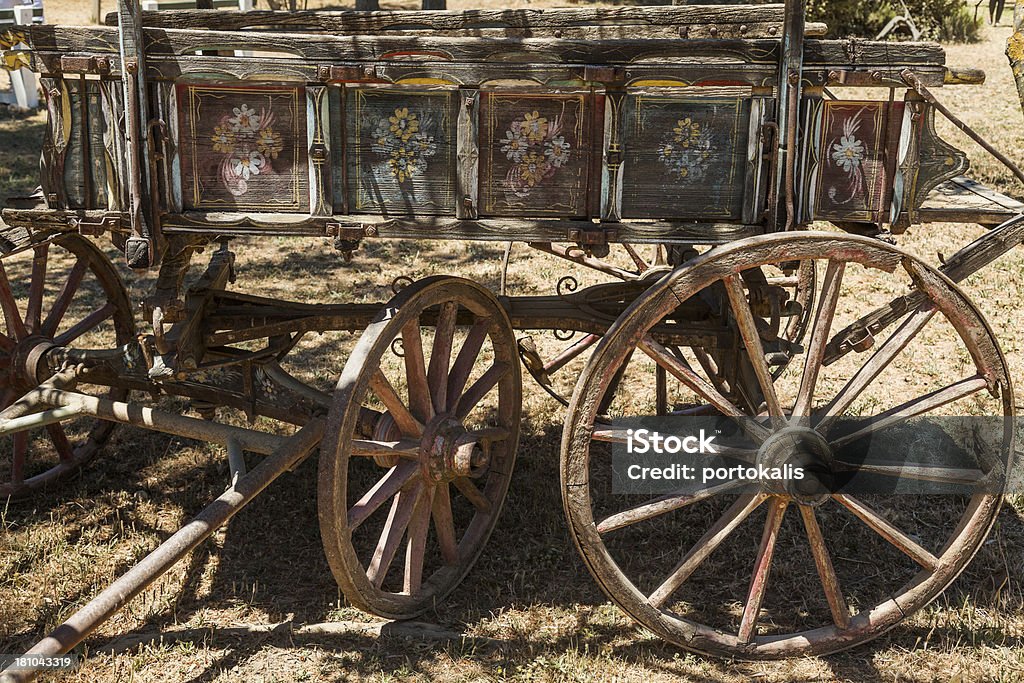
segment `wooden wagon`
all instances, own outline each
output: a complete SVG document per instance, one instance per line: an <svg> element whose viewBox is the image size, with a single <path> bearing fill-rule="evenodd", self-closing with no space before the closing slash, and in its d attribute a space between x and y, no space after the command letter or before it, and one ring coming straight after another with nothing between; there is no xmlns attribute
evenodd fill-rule
<svg viewBox="0 0 1024 683"><path fill-rule="evenodd" d="M948 118L1024 178L1020 171L945 108L932 90L982 83L982 72L949 67L938 44L825 40L825 26L805 22L802 4L444 12L140 12L134 0L123 0L105 27L32 26L5 35L4 65L38 72L49 111L38 195L9 202L0 239L2 436L8 465L0 495L30 496L95 458L120 423L223 444L233 473L231 489L30 652L64 653L277 478L319 447L319 520L325 551L339 585L354 606L387 618L408 619L438 604L466 575L492 531L509 486L520 433L521 364L558 399L556 373L576 366L562 437L561 484L569 527L588 568L614 603L656 634L687 649L728 657L771 658L833 652L874 638L935 598L969 562L995 520L1012 453L1012 428L999 433L998 456L955 470L912 461L845 463L833 451L887 426L968 403L973 414L1013 417L1012 387L1003 355L982 315L954 284L1021 242L1023 205L966 179L967 157L936 133L936 114ZM570 278L551 296L510 296L453 273L405 283L387 302L297 304L236 289L232 241L254 237L328 237L344 259L374 239L456 239L522 243L607 280L582 289ZM904 517L852 494L767 481L739 492L729 485L652 497L615 495L609 487L608 449L626 439L615 418L715 414L735 421L755 447L731 453L746 464L782 464L799 454L829 468L984 487L932 506L928 533L903 530ZM326 329L361 333L332 393L295 378L286 365L303 336ZM936 268L892 244L909 226L936 221L975 222L991 230ZM776 547L781 528L797 519L814 588L788 564L771 576L796 593L770 594L769 569L796 546ZM763 529L742 562L715 563L715 552L754 512L765 512ZM112 245L132 269L157 272L147 296L133 302L102 245ZM291 437L217 421L219 407L297 427ZM516 330L567 331L582 335L553 355ZM188 397L198 418L148 407L140 395ZM844 551L877 561L872 586L835 555ZM905 394L894 395L878 378L914 364ZM943 336L941 356L905 352L915 341ZM204 272L186 288L186 274L201 252L211 252ZM844 414L875 418L866 426L834 431ZM243 451L268 456L246 473ZM701 575L734 576L713 591ZM956 378L933 371L955 357Z"/></svg>

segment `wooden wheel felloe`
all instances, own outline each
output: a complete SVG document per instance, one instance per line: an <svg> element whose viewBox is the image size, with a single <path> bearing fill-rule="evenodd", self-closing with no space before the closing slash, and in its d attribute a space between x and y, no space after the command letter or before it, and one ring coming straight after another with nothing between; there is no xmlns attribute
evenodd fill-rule
<svg viewBox="0 0 1024 683"><path fill-rule="evenodd" d="M318 508L323 543L332 570L346 597L358 608L389 618L410 618L430 608L459 584L480 553L496 521L508 489L518 442L522 387L514 336L508 317L490 292L474 282L452 277L431 277L410 285L395 296L362 335L338 381L321 450Z"/></svg>
<svg viewBox="0 0 1024 683"><path fill-rule="evenodd" d="M960 573L983 542L998 512L1013 440L1013 395L1005 360L983 317L953 283L924 263L894 247L870 239L829 233L793 233L745 239L716 249L688 263L651 288L626 311L597 346L574 392L563 434L561 470L565 511L575 540L588 567L609 597L640 623L667 640L691 650L719 656L761 659L823 654L851 647L876 637L930 602ZM757 446L734 456L751 465L814 455L815 464L877 477L882 482L932 481L943 486L985 481L968 495L850 493L819 488L812 492L763 480L741 489L728 482L699 492L658 496L613 494L610 445L625 438L614 426L615 418L653 416L653 398L644 404L632 396L610 406L611 426L597 410L622 366L636 364L637 351L720 414L735 420ZM751 412L726 398L698 364L658 343L658 328L670 323L679 303L696 296L722 300L736 341L755 373L764 401ZM804 352L776 379L770 371L761 341L767 322L753 312L747 283L752 271L794 260L814 264L820 280ZM958 469L907 458L907 420L915 416L997 416L993 450ZM839 330L874 308L872 295L885 302L906 292L908 280L917 293L902 318L885 330L874 330L870 343L824 367L829 342ZM843 448L866 439L881 439L869 459L848 463ZM936 369L960 366L955 377Z"/></svg>
<svg viewBox="0 0 1024 683"><path fill-rule="evenodd" d="M127 292L117 272L104 254L86 238L72 234L4 259L0 264L0 300L5 324L4 333L0 335L0 409L7 407L43 380L40 358L49 347L82 344L97 348L112 348L129 342L134 336L134 324ZM0 477L0 499L27 496L75 471L96 455L113 430L114 424L100 420L80 419L0 438ZM107 397L121 401L127 394L125 390L110 389Z"/></svg>

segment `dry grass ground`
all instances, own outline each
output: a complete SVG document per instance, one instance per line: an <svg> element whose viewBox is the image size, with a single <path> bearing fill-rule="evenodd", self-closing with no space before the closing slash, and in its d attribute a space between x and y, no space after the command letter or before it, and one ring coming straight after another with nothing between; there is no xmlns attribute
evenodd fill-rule
<svg viewBox="0 0 1024 683"><path fill-rule="evenodd" d="M147 590L88 640L85 664L62 681L263 681L514 680L519 681L784 680L907 681L1024 680L1024 522L1019 505L1005 507L990 539L969 568L939 600L869 646L844 654L776 663L723 662L679 652L638 628L608 603L580 561L565 528L558 485L557 453L564 410L528 383L519 461L506 508L484 555L459 590L426 619L478 639L452 643L359 636L306 636L284 629L241 636L229 630L236 625L371 619L345 604L322 554L316 515L316 458L285 476L197 552ZM75 610L224 489L228 469L220 448L135 430L120 430L95 464L59 491L0 510L0 652L20 651ZM239 286L251 292L302 301L379 301L389 297L389 283L398 275L458 274L497 287L502 245L478 243L370 243L347 265L323 241L272 239L237 243ZM990 76L986 86L944 90L944 99L1013 158L1024 164L1021 118L1002 51L1009 29L995 28L981 45L949 47L950 63L984 67ZM1014 379L1024 377L1024 330L1019 323L1024 295L1024 255L1013 252L967 282L965 289L986 315L1006 353ZM33 190L43 117L0 114L0 199ZM298 351L301 373L310 381L328 388L340 370L354 335L336 334L306 340ZM899 243L933 264L938 252L950 254L981 232L971 225L933 225L916 229ZM550 293L559 276L571 272L564 264L519 248L510 275L519 293ZM975 158L975 177L1003 191L1022 195L999 166L958 136L951 136ZM90 3L48 1L49 21L84 23ZM128 632L178 634L178 640L145 642L127 651L111 651L109 644ZM130 278L133 298L146 291L148 279ZM183 402L167 401L164 407L184 410ZM935 373L953 372L952 358Z"/></svg>

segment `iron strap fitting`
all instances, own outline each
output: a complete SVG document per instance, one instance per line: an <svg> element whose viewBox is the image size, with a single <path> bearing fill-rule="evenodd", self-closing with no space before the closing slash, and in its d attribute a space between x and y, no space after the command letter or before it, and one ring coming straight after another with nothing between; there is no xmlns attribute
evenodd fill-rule
<svg viewBox="0 0 1024 683"><path fill-rule="evenodd" d="M588 229L573 228L568 230L567 235L567 241L571 242L575 242L581 246L601 245L606 244L615 240L617 236L617 230L610 228Z"/></svg>
<svg viewBox="0 0 1024 683"><path fill-rule="evenodd" d="M372 81L378 80L376 65L317 65L317 79L322 82L349 82Z"/></svg>
<svg viewBox="0 0 1024 683"><path fill-rule="evenodd" d="M105 214L96 221L92 221L76 216L72 216L68 218L68 225L73 229L78 231L81 235L98 237L109 231L111 232L119 230L121 225L121 218L120 214Z"/></svg>
<svg viewBox="0 0 1024 683"><path fill-rule="evenodd" d="M328 222L325 226L325 232L326 236L344 240L351 240L356 241L366 237L373 237L377 235L378 231L376 226L364 224L357 226L349 226L334 222Z"/></svg>
<svg viewBox="0 0 1024 683"><path fill-rule="evenodd" d="M63 73L81 73L110 74L112 65L110 57L99 55L86 55L82 56L70 55L60 56L60 68Z"/></svg>

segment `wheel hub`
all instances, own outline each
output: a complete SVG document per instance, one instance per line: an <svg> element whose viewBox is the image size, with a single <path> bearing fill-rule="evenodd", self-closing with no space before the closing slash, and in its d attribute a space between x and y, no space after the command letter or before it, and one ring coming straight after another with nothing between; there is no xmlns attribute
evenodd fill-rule
<svg viewBox="0 0 1024 683"><path fill-rule="evenodd" d="M467 431L459 421L451 418L440 417L434 419L427 427L421 440L424 474L429 479L438 482L444 482L463 477L479 477L486 468L490 458L481 446L479 439Z"/></svg>
<svg viewBox="0 0 1024 683"><path fill-rule="evenodd" d="M17 344L11 354L11 362L8 374L10 385L23 393L28 391L47 379L53 374L45 361L45 355L56 346L51 339L36 334L25 338Z"/></svg>
<svg viewBox="0 0 1024 683"><path fill-rule="evenodd" d="M762 480L761 485L767 493L788 496L803 505L819 505L827 500L832 492L835 481L833 453L825 438L813 429L802 427L788 427L773 434L763 443L758 452L756 462L770 470L775 469L784 470L788 464L794 473L799 469L803 474L802 479L795 476L780 479L771 478Z"/></svg>

